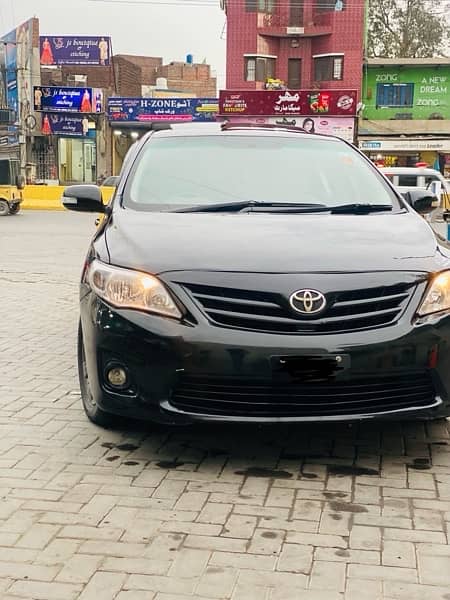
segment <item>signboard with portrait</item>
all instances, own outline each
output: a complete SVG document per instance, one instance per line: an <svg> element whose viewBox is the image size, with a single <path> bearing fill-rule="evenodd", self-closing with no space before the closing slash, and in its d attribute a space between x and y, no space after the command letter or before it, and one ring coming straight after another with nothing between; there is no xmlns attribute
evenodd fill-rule
<svg viewBox="0 0 450 600"><path fill-rule="evenodd" d="M291 116L287 117L230 117L225 119L231 123L248 123L277 125L302 128L309 133L316 133L340 137L350 143L354 143L354 136L355 132L354 123L354 118L350 117L326 117L308 116L294 117Z"/></svg>
<svg viewBox="0 0 450 600"><path fill-rule="evenodd" d="M90 135L95 135L95 130L91 129L90 122L87 115L71 115L52 113L43 113L42 118L42 134L47 135L56 135L68 137L90 137Z"/></svg>
<svg viewBox="0 0 450 600"><path fill-rule="evenodd" d="M102 112L103 96L101 89L83 88L63 87L49 86L51 87L39 86L34 86L34 110L39 111L76 112L93 113L98 113Z"/></svg>
<svg viewBox="0 0 450 600"><path fill-rule="evenodd" d="M219 113L223 116L233 115L238 116L287 116L292 115L355 116L357 108L357 90L298 90L294 91L286 90L234 91L220 91L219 102Z"/></svg>
<svg viewBox="0 0 450 600"><path fill-rule="evenodd" d="M47 36L40 36L40 61L42 66L67 65L80 65L103 66L109 66L111 59L111 39L107 36L61 36L57 37Z"/></svg>

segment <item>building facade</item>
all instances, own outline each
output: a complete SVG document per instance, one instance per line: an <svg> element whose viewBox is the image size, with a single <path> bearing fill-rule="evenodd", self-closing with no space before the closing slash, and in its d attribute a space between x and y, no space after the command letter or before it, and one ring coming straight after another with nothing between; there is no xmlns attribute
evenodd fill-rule
<svg viewBox="0 0 450 600"><path fill-rule="evenodd" d="M417 163L424 163L439 170L450 177L450 58L412 59L378 59L368 59L363 69L362 108L359 123L359 147L378 164L386 166L413 166Z"/></svg>
<svg viewBox="0 0 450 600"><path fill-rule="evenodd" d="M226 89L253 90L264 89L268 80L281 80L288 89L360 89L363 49L365 6L361 0L245 0L238 2L223 0L223 5L227 18L227 60Z"/></svg>

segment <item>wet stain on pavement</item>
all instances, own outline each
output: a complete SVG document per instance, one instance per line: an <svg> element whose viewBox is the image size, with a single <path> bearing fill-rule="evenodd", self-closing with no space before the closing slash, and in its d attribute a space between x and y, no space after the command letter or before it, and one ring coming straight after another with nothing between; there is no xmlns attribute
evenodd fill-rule
<svg viewBox="0 0 450 600"><path fill-rule="evenodd" d="M323 492L323 496L328 499L343 498L347 497L348 494L347 494L343 492Z"/></svg>
<svg viewBox="0 0 450 600"><path fill-rule="evenodd" d="M156 463L156 467L157 466L164 469L176 469L176 468L184 465L186 463L173 460L175 461L160 461Z"/></svg>
<svg viewBox="0 0 450 600"><path fill-rule="evenodd" d="M118 445L115 447L119 450L126 451L133 451L138 449L139 447L133 444L129 443L126 443Z"/></svg>
<svg viewBox="0 0 450 600"><path fill-rule="evenodd" d="M331 509L335 511L342 512L359 513L368 512L368 509L364 506L357 504L343 502L335 501L331 501L330 504Z"/></svg>
<svg viewBox="0 0 450 600"><path fill-rule="evenodd" d="M280 458L283 460L296 460L300 461L306 459L323 459L328 458L328 456L321 454L312 454L314 453L309 454L307 453L303 454L295 453L283 453Z"/></svg>
<svg viewBox="0 0 450 600"><path fill-rule="evenodd" d="M332 515L331 513L331 518L336 521L342 520L342 518L343 518L341 514L339 514L333 513Z"/></svg>
<svg viewBox="0 0 450 600"><path fill-rule="evenodd" d="M313 473L301 473L301 477L307 479L314 479L318 478L318 475Z"/></svg>
<svg viewBox="0 0 450 600"><path fill-rule="evenodd" d="M277 533L269 531L268 531L261 533L261 537L268 539L273 539L277 538Z"/></svg>
<svg viewBox="0 0 450 600"><path fill-rule="evenodd" d="M125 461L123 464L127 466L135 466L139 465L139 462L135 461Z"/></svg>
<svg viewBox="0 0 450 600"><path fill-rule="evenodd" d="M101 447L111 449L115 448L115 444L111 442L105 442L101 444Z"/></svg>
<svg viewBox="0 0 450 600"><path fill-rule="evenodd" d="M349 557L350 555L349 551L348 550L344 550L340 549L335 552L335 555L341 557Z"/></svg>
<svg viewBox="0 0 450 600"><path fill-rule="evenodd" d="M250 467L245 470L236 471L235 474L253 477L268 478L289 479L293 477L292 473L282 470L278 470L270 469L262 467Z"/></svg>
<svg viewBox="0 0 450 600"><path fill-rule="evenodd" d="M415 458L412 465L409 465L410 468L417 470L426 470L431 469L430 459L426 458Z"/></svg>
<svg viewBox="0 0 450 600"><path fill-rule="evenodd" d="M119 455L116 455L108 457L105 459L109 462L113 462L119 459L120 457Z"/></svg>
<svg viewBox="0 0 450 600"><path fill-rule="evenodd" d="M327 469L329 474L339 476L375 476L379 476L379 471L375 469L368 468L355 466L339 465L327 465Z"/></svg>

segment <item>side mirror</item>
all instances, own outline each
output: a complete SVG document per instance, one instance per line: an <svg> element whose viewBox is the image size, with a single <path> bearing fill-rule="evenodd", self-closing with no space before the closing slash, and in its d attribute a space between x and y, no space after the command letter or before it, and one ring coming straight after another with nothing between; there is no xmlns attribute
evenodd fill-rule
<svg viewBox="0 0 450 600"><path fill-rule="evenodd" d="M433 211L437 207L439 202L438 198L431 193L422 189L418 189L416 190L411 190L403 194L406 201L410 206L420 214L427 214Z"/></svg>
<svg viewBox="0 0 450 600"><path fill-rule="evenodd" d="M102 201L102 196L101 189L95 185L85 184L87 185L75 185L67 187L64 191L62 199L62 203L64 207L70 210L81 212L105 213L106 208Z"/></svg>
<svg viewBox="0 0 450 600"><path fill-rule="evenodd" d="M24 175L20 174L16 176L16 186L19 190L23 190L25 188L26 182Z"/></svg>

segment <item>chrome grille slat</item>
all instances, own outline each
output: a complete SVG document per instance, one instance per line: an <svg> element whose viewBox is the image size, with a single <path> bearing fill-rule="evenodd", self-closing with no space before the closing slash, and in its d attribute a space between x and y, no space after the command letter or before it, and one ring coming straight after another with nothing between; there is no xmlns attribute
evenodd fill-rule
<svg viewBox="0 0 450 600"><path fill-rule="evenodd" d="M326 294L328 304L323 312L316 316L306 317L294 311L289 303L289 297L293 290L285 294L258 290L231 288L185 282L181 284L197 303L205 314L214 325L231 328L272 333L312 334L349 332L375 328L394 324L400 317L404 311L417 284L407 283L332 292Z"/></svg>

